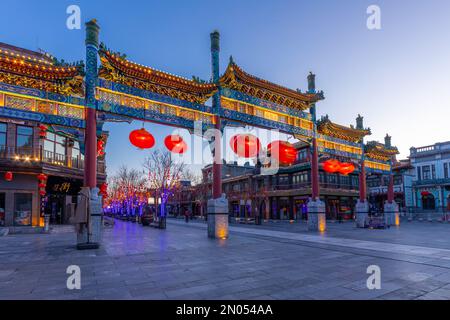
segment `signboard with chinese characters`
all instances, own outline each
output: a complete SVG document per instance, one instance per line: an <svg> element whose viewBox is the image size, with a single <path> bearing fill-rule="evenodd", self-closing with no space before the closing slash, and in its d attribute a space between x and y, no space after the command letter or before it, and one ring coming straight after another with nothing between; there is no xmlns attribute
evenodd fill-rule
<svg viewBox="0 0 450 320"><path fill-rule="evenodd" d="M78 194L82 185L82 180L63 178L61 177L49 176L46 188L47 193L50 194L74 195Z"/></svg>

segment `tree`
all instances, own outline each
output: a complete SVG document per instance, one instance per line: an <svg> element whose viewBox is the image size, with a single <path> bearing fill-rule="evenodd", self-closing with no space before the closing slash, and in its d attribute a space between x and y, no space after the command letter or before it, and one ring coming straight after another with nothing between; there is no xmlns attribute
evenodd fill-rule
<svg viewBox="0 0 450 320"><path fill-rule="evenodd" d="M143 165L148 171L148 181L150 189L155 190L161 199L161 209L160 216L163 217L167 216L166 207L169 197L173 195L175 190L179 187L180 180L187 177L189 174L184 163L180 161L175 161L172 157L171 153L167 151L162 151L156 148L145 160Z"/></svg>
<svg viewBox="0 0 450 320"><path fill-rule="evenodd" d="M123 165L119 169L117 173L109 179L108 187L110 196L110 204L113 208L115 213L119 212L128 216L137 216L136 208L138 208L140 214L143 206L146 202L146 178L144 172L134 169L130 169Z"/></svg>

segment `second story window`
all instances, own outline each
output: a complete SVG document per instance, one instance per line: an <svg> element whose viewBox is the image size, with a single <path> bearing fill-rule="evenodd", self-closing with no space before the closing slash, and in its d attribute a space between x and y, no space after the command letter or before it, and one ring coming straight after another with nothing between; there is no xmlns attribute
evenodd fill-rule
<svg viewBox="0 0 450 320"><path fill-rule="evenodd" d="M447 179L449 178L449 163L444 163L444 178Z"/></svg>
<svg viewBox="0 0 450 320"><path fill-rule="evenodd" d="M44 156L45 160L53 163L62 164L65 162L66 150L65 144L66 140L65 138L56 134L51 132L47 132L46 138L44 142Z"/></svg>
<svg viewBox="0 0 450 320"><path fill-rule="evenodd" d="M329 175L328 176L328 182L331 184L337 184L337 175L335 174L331 174Z"/></svg>
<svg viewBox="0 0 450 320"><path fill-rule="evenodd" d="M6 142L7 128L7 124L5 123L0 123L0 149L4 149L6 146Z"/></svg>
<svg viewBox="0 0 450 320"><path fill-rule="evenodd" d="M342 175L340 177L340 185L345 186L349 186L350 184L350 176L346 176Z"/></svg>
<svg viewBox="0 0 450 320"><path fill-rule="evenodd" d="M430 166L423 166L422 169L422 176L423 180L426 180L431 179L431 173Z"/></svg>
<svg viewBox="0 0 450 320"><path fill-rule="evenodd" d="M298 162L302 162L306 161L307 157L307 151L306 149L302 149L297 152L297 160Z"/></svg>
<svg viewBox="0 0 450 320"><path fill-rule="evenodd" d="M33 129L32 127L24 126L17 126L16 141L16 151L20 154L30 154L32 153L33 143Z"/></svg>

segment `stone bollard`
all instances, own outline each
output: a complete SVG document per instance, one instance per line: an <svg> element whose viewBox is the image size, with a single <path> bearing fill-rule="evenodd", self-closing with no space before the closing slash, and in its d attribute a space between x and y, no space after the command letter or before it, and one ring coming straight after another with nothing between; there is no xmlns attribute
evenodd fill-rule
<svg viewBox="0 0 450 320"><path fill-rule="evenodd" d="M368 224L368 219L369 205L367 201L362 202L358 200L355 207L356 217L356 226L359 228L365 228Z"/></svg>
<svg viewBox="0 0 450 320"><path fill-rule="evenodd" d="M326 224L325 203L319 199L314 201L309 201L307 204L307 208L308 216L307 225L308 231L317 231L322 232L326 231Z"/></svg>

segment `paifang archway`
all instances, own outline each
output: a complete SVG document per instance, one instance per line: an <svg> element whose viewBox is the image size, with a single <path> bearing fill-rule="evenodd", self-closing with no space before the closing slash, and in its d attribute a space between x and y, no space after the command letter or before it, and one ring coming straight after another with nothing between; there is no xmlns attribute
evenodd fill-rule
<svg viewBox="0 0 450 320"><path fill-rule="evenodd" d="M321 159L329 157L355 162L360 173L360 207L356 210L364 223L367 215L367 206L365 180L366 172L392 175L392 158L399 151L394 147L378 144L365 145L364 138L371 130L364 128L361 116L356 127L336 125L327 118L316 119L316 103L324 98L324 93L315 89L315 74L308 75L308 90L303 92L286 88L254 76L244 71L231 58L227 68L221 76L219 68L220 38L218 31L211 33L211 58L212 80L208 82L187 79L132 62L119 53L115 53L99 42L99 25L93 20L86 23L86 66L82 63L69 65L53 61L38 61L6 52L0 52L0 116L16 119L24 119L57 126L62 130L75 132L85 140L85 186L91 188L97 187L97 134L104 121L123 117L158 123L193 130L195 121L202 121L202 131L213 127L221 131L229 123L239 123L267 129L274 129L291 135L309 144L311 149L312 195L308 206L309 214L308 229L325 231L325 209L320 200L319 169ZM226 238L228 234L228 210L222 198L221 169L220 140L216 138L215 159L213 166L213 198L208 204L208 236ZM205 104L211 97L212 106ZM82 242L86 237L80 236ZM92 217L93 222L99 219Z"/></svg>

